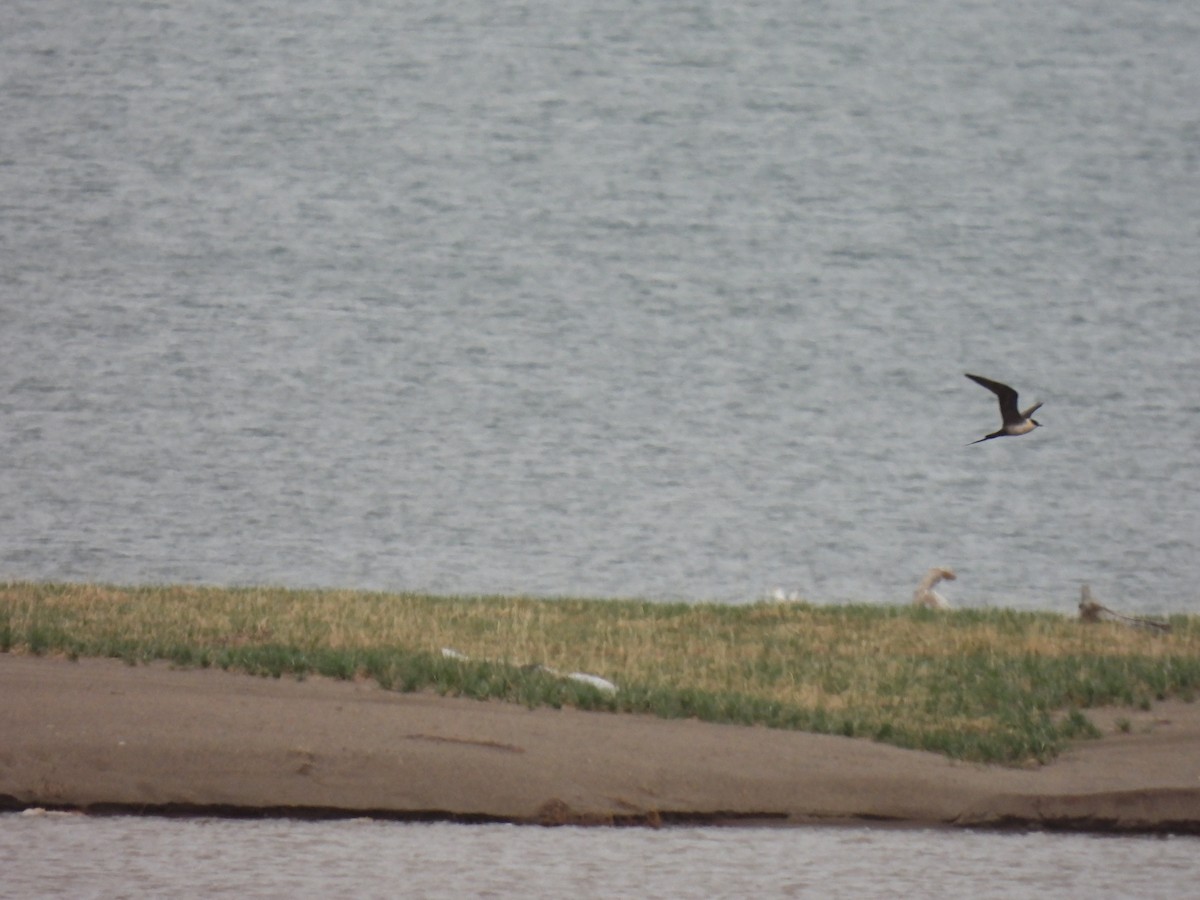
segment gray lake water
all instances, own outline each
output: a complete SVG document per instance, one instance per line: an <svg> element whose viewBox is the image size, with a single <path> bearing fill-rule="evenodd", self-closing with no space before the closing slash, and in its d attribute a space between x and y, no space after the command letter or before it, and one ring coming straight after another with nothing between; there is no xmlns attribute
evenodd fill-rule
<svg viewBox="0 0 1200 900"><path fill-rule="evenodd" d="M404 0L6 1L0 8L0 578L180 582L751 601L780 589L816 601L904 602L927 567L948 564L961 576L944 591L955 605L1074 611L1081 582L1123 612L1195 612L1200 573L1200 10L1186 0L950 2L505 2ZM1042 407L1034 434L965 447L1000 424L995 399L962 373L1004 380ZM736 846L833 840L846 860L848 833L721 832L689 838L706 861ZM881 831L892 857L914 864L928 838ZM583 865L598 841L619 859L629 834L586 834L571 860ZM996 839L990 862L1003 874L1029 850ZM112 826L89 826L102 855ZM1121 841L1122 854L1172 845Z"/></svg>
<svg viewBox="0 0 1200 900"><path fill-rule="evenodd" d="M11 0L0 19L0 576L23 579L231 583L748 601L781 588L815 601L905 602L928 566L954 566L953 603L1073 610L1084 580L1102 602L1127 611L1193 611L1200 579L1200 251L1200 12L1189 2L753 2L467 3L197 0L187 3ZM962 377L966 370L1014 384L1025 402L1045 401L1034 435L963 446L1000 425L994 396Z"/></svg>
<svg viewBox="0 0 1200 900"><path fill-rule="evenodd" d="M0 895L14 897L363 897L446 898L489 897L667 898L828 897L1012 898L1016 897L1173 898L1196 896L1195 838L1106 838L1094 836L855 828L757 829L737 828L595 829L500 826L414 825L358 820L335 822L176 820L0 815L0 856L6 860ZM113 852L104 856L93 849L101 839Z"/></svg>

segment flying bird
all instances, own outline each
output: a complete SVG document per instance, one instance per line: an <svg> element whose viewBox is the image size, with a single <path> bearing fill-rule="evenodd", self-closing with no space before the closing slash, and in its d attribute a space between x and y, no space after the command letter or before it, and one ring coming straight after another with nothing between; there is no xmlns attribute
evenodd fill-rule
<svg viewBox="0 0 1200 900"><path fill-rule="evenodd" d="M1018 392L1009 386L973 374L965 373L967 377L996 394L998 399L1003 423L1001 429L971 443L977 443L998 437L1024 435L1041 424L1032 418L1032 414L1043 405L1040 401L1022 412L1018 408Z"/></svg>

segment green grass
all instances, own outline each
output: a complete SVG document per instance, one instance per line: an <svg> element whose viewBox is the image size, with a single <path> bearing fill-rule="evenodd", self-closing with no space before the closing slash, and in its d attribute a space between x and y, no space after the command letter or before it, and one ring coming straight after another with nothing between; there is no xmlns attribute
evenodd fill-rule
<svg viewBox="0 0 1200 900"><path fill-rule="evenodd" d="M1176 616L1168 636L1107 623L1085 624L1065 616L1004 610L937 612L904 606L775 604L733 605L485 596L461 597L263 588L140 587L15 583L0 586L0 652L117 658L134 664L163 659L188 667L216 667L261 675L374 679L387 688L554 706L643 713L847 735L932 751L962 759L1009 764L1049 760L1070 740L1097 733L1081 710L1106 704L1140 708L1165 697L1193 698L1200 683L1200 618ZM527 667L533 664L600 675L620 686L616 695ZM443 646L470 656L467 663L442 657Z"/></svg>

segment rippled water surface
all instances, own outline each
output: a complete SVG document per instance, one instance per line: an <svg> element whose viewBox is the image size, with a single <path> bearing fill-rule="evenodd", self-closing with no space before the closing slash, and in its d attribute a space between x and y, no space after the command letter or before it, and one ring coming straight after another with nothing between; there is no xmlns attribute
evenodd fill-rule
<svg viewBox="0 0 1200 900"><path fill-rule="evenodd" d="M5 578L272 584L749 601L780 587L815 600L905 601L929 565L955 566L954 603L1073 610L1082 581L1121 610L1190 610L1200 575L1200 303L1200 13L1189 2L1045 3L455 3L300 0L80 3L13 0L0 9L0 566ZM963 446L999 426L996 402L962 373L982 372L1046 403L1033 436Z"/></svg>
<svg viewBox="0 0 1200 900"><path fill-rule="evenodd" d="M660 896L688 898L913 896L1003 898L1018 896L1176 898L1195 894L1195 838L1105 838L1093 836L853 828L600 830L503 826L411 825L360 820L337 822L175 820L165 823L154 819L0 815L0 852L7 861L3 892L12 896L326 896L455 898L460 897L609 897Z"/></svg>

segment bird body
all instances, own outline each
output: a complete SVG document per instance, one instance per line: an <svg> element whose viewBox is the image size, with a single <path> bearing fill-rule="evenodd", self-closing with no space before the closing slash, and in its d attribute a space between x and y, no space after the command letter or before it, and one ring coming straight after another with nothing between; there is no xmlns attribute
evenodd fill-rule
<svg viewBox="0 0 1200 900"><path fill-rule="evenodd" d="M951 609L951 604L942 595L932 588L943 580L950 581L956 580L956 575L953 570L942 567L933 567L926 574L913 594L913 606L935 609Z"/></svg>
<svg viewBox="0 0 1200 900"><path fill-rule="evenodd" d="M1003 436L1017 436L1029 433L1040 425L1031 415L1043 405L1040 401L1022 412L1018 407L1018 392L1007 385L966 372L967 377L996 394L998 399L1003 424L1001 429L971 443L977 443Z"/></svg>

